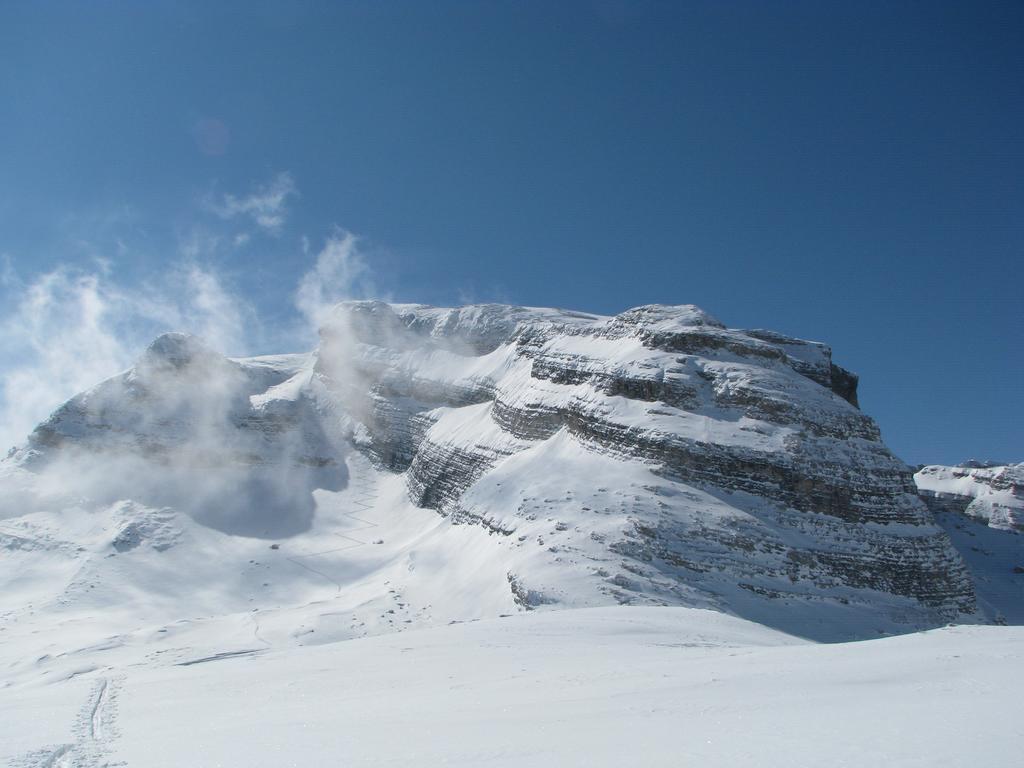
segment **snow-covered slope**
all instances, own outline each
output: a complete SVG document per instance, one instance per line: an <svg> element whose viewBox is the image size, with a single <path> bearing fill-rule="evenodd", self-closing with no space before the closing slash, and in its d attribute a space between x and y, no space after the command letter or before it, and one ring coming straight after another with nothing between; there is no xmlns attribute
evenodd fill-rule
<svg viewBox="0 0 1024 768"><path fill-rule="evenodd" d="M59 684L42 677L11 694L0 690L0 758L13 768L49 765L268 768L323 766L622 766L860 766L1015 766L1019 761L1018 694L1024 684L1024 631L1015 627L962 627L870 641L827 645L811 644L720 613L690 609L621 607L528 614L283 652L264 651L123 667L122 649L107 650L106 667Z"/></svg>
<svg viewBox="0 0 1024 768"><path fill-rule="evenodd" d="M876 425L856 407L856 377L833 364L828 347L767 332L730 330L697 307L646 306L612 317L490 304L452 309L353 301L337 306L314 354L229 361L190 337L170 333L156 340L134 368L67 402L4 465L12 491L0 505L29 529L51 530L55 513L99 516L104 537L129 539L155 526L193 531L191 542L164 549L189 554L217 532L229 537L211 549L280 546L280 554L335 558L335 536L350 528L357 483L390 488L389 504L372 503L375 526L416 519L417 523L381 545L390 558L424 558L420 535L438 543L430 555L469 580L439 584L420 575L407 604L414 624L536 608L635 604L709 607L805 636L832 640L933 626L974 614L974 592L962 562L915 492L909 471L880 441ZM381 601L390 587L376 564L352 574L344 563L341 577L326 579L348 595L353 578L369 578ZM458 609L437 613L452 589L465 597ZM100 545L68 541L73 562ZM207 574L217 595L245 569L226 579ZM174 554L152 560L172 573ZM359 622L382 621L370 610ZM150 583L126 571L130 583Z"/></svg>
<svg viewBox="0 0 1024 768"><path fill-rule="evenodd" d="M610 602L703 605L768 622L790 631L826 638L939 623L973 611L973 593L962 563L915 494L909 470L882 445L876 425L856 407L856 377L833 364L828 347L767 332L730 330L697 307L644 306L613 317L492 305L453 309L362 302L340 305L323 331L316 371L353 413L355 441L382 467L404 473L413 502L506 538L514 551L509 578L523 603L593 605Z"/></svg>
<svg viewBox="0 0 1024 768"><path fill-rule="evenodd" d="M1024 624L1024 534L1024 476L1024 465L994 465L969 462L958 466L929 465L921 468L914 476L921 497L932 511L938 524L948 532L954 545L961 554L971 572L980 610L988 619L1001 623Z"/></svg>
<svg viewBox="0 0 1024 768"><path fill-rule="evenodd" d="M931 508L960 512L983 522L993 528L1024 532L1024 464L998 465L983 465L973 462L959 466L928 465L919 469L914 476L919 494Z"/></svg>
<svg viewBox="0 0 1024 768"><path fill-rule="evenodd" d="M635 728L659 765L678 750L679 723L708 733L717 747L686 741L691 755L771 754L765 764L779 764L770 735L803 719L825 729L815 708L769 691L788 680L824 707L860 707L850 681L865 674L905 696L938 674L950 679L949 696L973 695L983 664L947 661L958 642L1001 655L1012 628L978 628L892 641L876 662L865 650L823 651L809 641L871 638L960 622L1024 622L1012 602L1021 584L973 554L963 516L937 521L917 495L909 469L886 449L873 422L856 405L856 377L833 363L827 346L765 331L730 330L695 306L646 306L613 317L491 304L451 309L352 301L336 308L312 353L229 360L185 334L161 335L132 368L69 400L0 465L0 757L20 766L180 765L401 764L413 753L470 764L599 764L610 736ZM756 726L748 746L724 738L739 719ZM852 721L826 733L854 746ZM804 744L809 765L826 749L824 739ZM405 681L407 700L394 702L398 679ZM949 538L968 556L969 572ZM738 696L751 704L725 709Z"/></svg>

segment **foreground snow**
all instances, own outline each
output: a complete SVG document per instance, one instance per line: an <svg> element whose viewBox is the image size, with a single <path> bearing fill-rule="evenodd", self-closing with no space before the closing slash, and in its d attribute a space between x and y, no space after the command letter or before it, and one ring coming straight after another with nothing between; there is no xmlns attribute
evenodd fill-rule
<svg viewBox="0 0 1024 768"><path fill-rule="evenodd" d="M309 647L163 665L107 666L64 681L24 681L0 692L0 756L13 766L73 765L184 766L369 766L373 765L546 766L698 766L921 766L1012 765L1019 757L1020 726L1014 708L1024 681L1024 629L1003 627L956 627L878 640L826 645L799 640L746 621L699 609L621 607L541 612Z"/></svg>

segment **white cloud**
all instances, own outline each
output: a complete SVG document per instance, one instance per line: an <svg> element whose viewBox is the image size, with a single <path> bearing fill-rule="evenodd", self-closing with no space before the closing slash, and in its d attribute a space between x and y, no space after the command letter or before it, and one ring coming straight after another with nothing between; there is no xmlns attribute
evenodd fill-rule
<svg viewBox="0 0 1024 768"><path fill-rule="evenodd" d="M254 312L244 300L226 290L218 276L214 273L193 264L186 268L184 277L189 293L186 301L176 304L180 315L175 326L189 328L215 350L231 354L238 354L246 352L251 338L251 324L247 327L247 318L254 320Z"/></svg>
<svg viewBox="0 0 1024 768"><path fill-rule="evenodd" d="M226 194L219 202L215 201L208 204L211 210L225 220L241 217L248 217L261 228L272 233L278 233L287 219L289 198L298 195L298 191L290 174L282 171L267 184L259 187L249 195L242 197Z"/></svg>
<svg viewBox="0 0 1024 768"><path fill-rule="evenodd" d="M225 249L239 248L250 242L252 231L232 232L195 226L177 244L178 263L141 283L125 284L117 264L133 257L132 248L117 236L106 251L118 254L113 261L87 242L89 257L78 266L62 265L27 282L22 280L9 257L0 252L0 422L0 454L17 443L64 401L131 366L156 335L169 331L187 331L201 338L210 348L234 357L249 353L255 348L294 351L314 343L315 334L336 302L375 295L365 242L353 233L337 228L324 242L311 267L299 280L292 297L302 322L278 321L271 327L262 325L252 304L228 288L219 273L204 265L223 257ZM204 203L224 220L251 219L257 227L276 233L285 223L289 199L298 194L290 174L282 173L247 197L224 196L220 203ZM303 257L311 258L315 250L304 235L298 240Z"/></svg>
<svg viewBox="0 0 1024 768"><path fill-rule="evenodd" d="M295 297L296 306L309 323L315 328L321 325L332 306L341 300L364 297L373 294L371 272L359 237L350 232L340 229L327 239L323 248L316 257L315 265L300 280ZM308 250L308 243L304 242L304 247Z"/></svg>
<svg viewBox="0 0 1024 768"><path fill-rule="evenodd" d="M87 271L62 265L26 284L9 272L4 277L11 310L0 321L0 360L5 361L0 373L0 452L22 441L34 427L66 399L129 367L149 342L162 331L185 330L202 338L213 348L237 355L247 351L247 329L253 327L254 314L248 304L226 289L217 274L192 263L173 268L153 286L130 289L118 285L107 270Z"/></svg>

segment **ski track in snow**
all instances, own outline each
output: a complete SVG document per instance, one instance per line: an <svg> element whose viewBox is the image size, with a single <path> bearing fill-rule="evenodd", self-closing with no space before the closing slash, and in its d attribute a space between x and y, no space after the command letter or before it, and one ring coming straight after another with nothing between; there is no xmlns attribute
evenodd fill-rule
<svg viewBox="0 0 1024 768"><path fill-rule="evenodd" d="M223 652L200 658L179 662L174 666L191 666L221 660L246 656L250 656L260 652L260 649L245 649L243 650Z"/></svg>
<svg viewBox="0 0 1024 768"><path fill-rule="evenodd" d="M90 712L89 727L89 741L94 742L104 739L106 733L108 712L110 696L110 682L104 678L101 682Z"/></svg>
<svg viewBox="0 0 1024 768"><path fill-rule="evenodd" d="M256 640L261 643L264 647L269 649L271 647L271 643L264 638L260 633L261 625L258 619L258 613L254 612L249 614L249 618L253 625L253 635Z"/></svg>
<svg viewBox="0 0 1024 768"><path fill-rule="evenodd" d="M120 680L102 677L97 683L79 713L72 730L75 742L46 748L29 753L11 763L9 768L112 768L126 765L120 762L110 762L105 759L117 734L116 721L117 707L116 701Z"/></svg>
<svg viewBox="0 0 1024 768"><path fill-rule="evenodd" d="M98 681L79 713L72 731L73 742L52 746L23 755L10 764L10 768L110 768L124 763L111 763L105 759L117 734L115 723L119 680L104 677ZM287 557L290 562L327 580L341 592L343 585L336 579L303 561L307 559L365 546L371 543L352 534L379 528L377 523L360 516L374 509L374 502L378 495L374 473L367 463L366 467L360 466L358 475L350 485L352 495L348 503L354 510L341 513L340 517L355 521L357 527L331 532L335 536L348 542L345 546ZM254 612L249 618L253 625L253 637L264 647L237 651L228 651L179 662L175 666L190 666L227 659L258 654L272 646L260 633L261 628L258 613ZM2 534L31 544L44 543L26 539L23 532L0 530ZM84 566L79 566L71 580L71 584L81 577Z"/></svg>

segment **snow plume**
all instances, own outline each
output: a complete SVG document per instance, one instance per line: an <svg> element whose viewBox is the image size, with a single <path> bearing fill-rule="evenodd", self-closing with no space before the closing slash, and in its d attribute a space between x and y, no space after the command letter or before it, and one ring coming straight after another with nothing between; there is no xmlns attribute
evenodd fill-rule
<svg viewBox="0 0 1024 768"><path fill-rule="evenodd" d="M246 303L228 291L215 273L195 264L178 266L159 279L159 289L152 285L130 288L120 285L103 264L91 271L61 266L26 283L9 271L5 274L4 287L10 309L0 318L0 358L8 362L0 374L0 445L4 450L23 439L34 426L67 398L128 367L149 342L162 331L184 329L202 337L218 349L240 354L246 350L246 321L252 311Z"/></svg>
<svg viewBox="0 0 1024 768"><path fill-rule="evenodd" d="M298 191L290 174L285 171L277 175L268 183L259 187L247 196L240 197L230 194L224 195L221 200L208 202L208 208L225 220L241 217L249 218L264 231L277 234L281 230L288 216L288 202L290 198L298 195Z"/></svg>
<svg viewBox="0 0 1024 768"><path fill-rule="evenodd" d="M101 507L128 497L150 507L170 507L186 513L205 525L240 535L271 537L294 534L308 527L313 515L313 488L336 489L346 475L336 459L339 451L320 427L310 400L300 395L276 396L273 386L298 371L257 369L224 357L189 334L167 333L155 339L127 373L116 376L71 399L35 430L24 449L15 453L8 471L23 471L20 510L66 504ZM10 505L9 500L0 499L0 519Z"/></svg>
<svg viewBox="0 0 1024 768"><path fill-rule="evenodd" d="M332 307L339 302L348 299L364 297L373 293L370 269L359 237L348 231L337 229L326 241L322 250L317 254L315 265L301 278L295 296L295 305L306 320L314 329L319 329L328 319Z"/></svg>
<svg viewBox="0 0 1024 768"><path fill-rule="evenodd" d="M170 301L169 327L190 329L214 349L229 354L241 354L247 351L250 334L246 331L254 319L254 311L242 298L226 289L218 274L193 264L185 270L185 283L189 290L186 301Z"/></svg>
<svg viewBox="0 0 1024 768"><path fill-rule="evenodd" d="M297 194L290 175L283 174L248 196L227 195L205 209L231 224L200 222L185 230L189 237L176 243L177 265L140 283L122 279L111 261L96 259L86 267L61 266L31 280L21 280L9 262L0 262L0 293L8 299L0 314L0 403L0 451L19 446L0 467L7 493L0 493L0 517L50 505L105 505L129 497L151 507L170 506L213 528L259 537L291 536L309 526L314 511L313 489L336 490L346 481L347 421L322 417L335 403L318 389L300 386L312 376L315 357L287 356L272 363L230 359L269 345L280 350L315 344L312 331L329 322L331 307L339 301L369 295L372 289L367 246L354 234L336 227L318 252L301 239L309 270L284 295L293 301L295 319L265 330L253 306L230 290L217 272L202 265L223 257L227 248L244 248L260 230L279 235L286 225L288 201ZM363 396L364 379L354 375L345 380L353 394ZM354 336L346 333L343 347L348 352ZM273 295L253 297L268 307Z"/></svg>
<svg viewBox="0 0 1024 768"><path fill-rule="evenodd" d="M226 355L245 355L263 336L263 327L252 305L226 287L222 277L190 257L180 264L139 286L129 287L118 282L108 262L98 262L92 270L61 266L26 283L7 265L0 276L10 309L0 316L0 358L8 363L0 372L0 455L23 438L55 408L70 397L129 367L156 336L167 331L183 331L199 337L211 349ZM372 291L371 272L359 237L340 228L326 240L310 270L300 279L294 294L294 303L302 319L301 327L277 334L283 349L307 341L328 321L331 307L338 301L367 295ZM185 252L197 258L206 251L189 249Z"/></svg>

